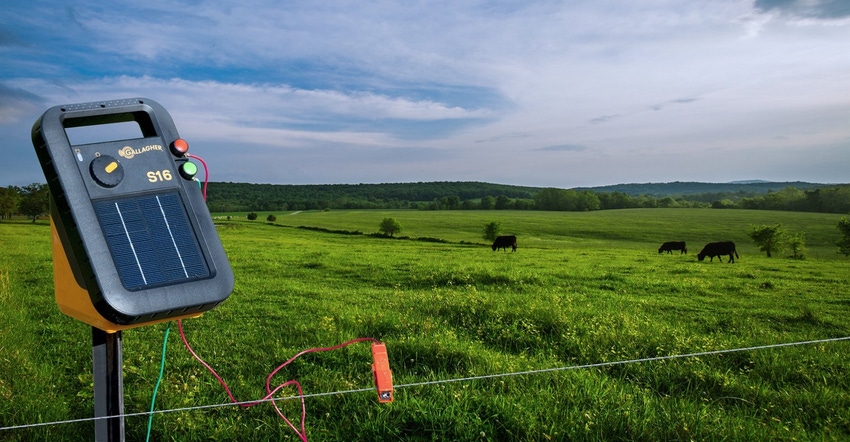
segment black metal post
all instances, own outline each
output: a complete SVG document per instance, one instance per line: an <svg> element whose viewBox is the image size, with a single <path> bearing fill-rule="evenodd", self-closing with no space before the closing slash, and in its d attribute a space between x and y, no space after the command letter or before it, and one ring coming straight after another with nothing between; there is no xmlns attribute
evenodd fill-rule
<svg viewBox="0 0 850 442"><path fill-rule="evenodd" d="M94 410L95 422L95 440L99 442L121 442L125 441L124 432L125 428L124 417L122 361L122 343L121 330L111 334L92 326L92 343L94 390Z"/></svg>

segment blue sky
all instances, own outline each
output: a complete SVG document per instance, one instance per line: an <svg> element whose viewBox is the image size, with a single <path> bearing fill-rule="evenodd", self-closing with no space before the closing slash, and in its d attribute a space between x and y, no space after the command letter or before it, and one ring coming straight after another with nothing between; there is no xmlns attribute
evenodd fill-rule
<svg viewBox="0 0 850 442"><path fill-rule="evenodd" d="M850 183L850 0L640 0L370 2L182 1L5 0L0 9L0 132L3 137L0 186L44 182L30 139L30 126L48 108L56 105L134 97L152 98L168 109L193 152L209 162L213 181L296 184L469 181L564 188L638 182L763 180Z"/></svg>

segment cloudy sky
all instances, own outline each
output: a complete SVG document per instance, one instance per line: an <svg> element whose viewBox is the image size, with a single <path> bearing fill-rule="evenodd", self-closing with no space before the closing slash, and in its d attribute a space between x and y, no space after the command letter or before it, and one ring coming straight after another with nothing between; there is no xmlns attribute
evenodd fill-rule
<svg viewBox="0 0 850 442"><path fill-rule="evenodd" d="M208 160L213 181L296 184L471 181L564 188L638 182L763 180L850 183L850 0L767 0L363 1L276 1L178 0L114 1L4 0L0 6L0 186L44 182L30 139L31 124L47 109L55 105L138 97L156 100L170 112L182 137L189 141L192 152Z"/></svg>

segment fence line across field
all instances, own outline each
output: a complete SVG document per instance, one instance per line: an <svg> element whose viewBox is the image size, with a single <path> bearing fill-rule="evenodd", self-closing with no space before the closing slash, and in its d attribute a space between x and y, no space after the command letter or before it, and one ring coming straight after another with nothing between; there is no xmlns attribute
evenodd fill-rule
<svg viewBox="0 0 850 442"><path fill-rule="evenodd" d="M684 354L652 357L557 367L505 373L491 374L394 385L394 389L400 389L461 382L507 377L522 376L601 367L670 360L742 352L838 342L850 340L850 336L842 337L745 347L697 352ZM194 411L267 402L294 400L368 392L375 392L375 387L345 390L266 399L259 401L255 400L239 402L232 402L132 413L127 413L122 415L85 418L1 427L0 431L4 431L93 421L121 417L126 418L178 412Z"/></svg>

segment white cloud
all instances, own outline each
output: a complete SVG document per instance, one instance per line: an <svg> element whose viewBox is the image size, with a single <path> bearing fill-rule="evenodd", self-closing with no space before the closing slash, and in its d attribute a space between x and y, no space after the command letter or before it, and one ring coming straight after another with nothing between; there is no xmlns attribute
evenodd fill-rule
<svg viewBox="0 0 850 442"><path fill-rule="evenodd" d="M180 131L226 157L230 145L288 159L298 150L304 179L334 181L362 176L461 179L559 185L566 182L562 170L573 167L571 185L584 185L580 179L599 179L608 184L626 179L640 181L641 169L627 166L646 162L647 180L658 180L657 168L684 172L669 179L692 179L715 176L710 167L734 160L742 169L763 167L743 151L767 155L778 146L801 152L839 143L850 135L846 122L850 103L850 60L845 53L850 29L839 19L789 13L779 2L762 1L760 10L750 0L651 0L635 2L608 0L509 2L379 2L361 3L196 2L153 0L140 4L103 4L81 0L70 6L47 8L52 4L13 5L0 23L13 31L3 41L29 43L6 48L0 60L9 70L0 75L0 87L26 93L24 102L0 101L0 125L31 124L42 106L143 95L161 102L172 113ZM331 164L349 153L357 158L394 157L382 167L335 170ZM239 160L225 159L235 177L245 174ZM719 159L693 163L709 151Z"/></svg>

